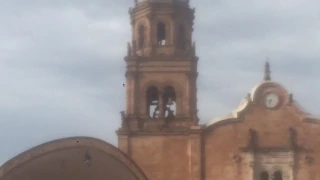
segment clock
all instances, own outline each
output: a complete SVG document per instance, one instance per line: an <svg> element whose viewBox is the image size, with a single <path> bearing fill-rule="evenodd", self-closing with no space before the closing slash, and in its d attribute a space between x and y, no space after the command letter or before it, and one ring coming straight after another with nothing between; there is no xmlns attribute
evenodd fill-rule
<svg viewBox="0 0 320 180"><path fill-rule="evenodd" d="M265 95L263 100L264 104L267 108L275 108L279 103L280 99L278 95L279 94L273 93L269 93Z"/></svg>

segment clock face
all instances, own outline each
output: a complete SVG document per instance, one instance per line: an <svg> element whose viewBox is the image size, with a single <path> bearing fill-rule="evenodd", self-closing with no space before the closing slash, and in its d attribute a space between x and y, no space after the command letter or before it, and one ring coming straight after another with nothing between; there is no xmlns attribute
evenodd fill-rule
<svg viewBox="0 0 320 180"><path fill-rule="evenodd" d="M264 100L264 105L268 108L273 108L277 106L279 102L279 96L277 94L273 93L270 93L266 95L263 100Z"/></svg>

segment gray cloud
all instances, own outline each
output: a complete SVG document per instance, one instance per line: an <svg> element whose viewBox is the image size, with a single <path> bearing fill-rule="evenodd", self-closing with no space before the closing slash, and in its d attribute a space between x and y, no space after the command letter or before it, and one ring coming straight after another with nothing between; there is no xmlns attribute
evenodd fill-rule
<svg viewBox="0 0 320 180"><path fill-rule="evenodd" d="M126 53L126 42L130 41L131 29L127 10L134 2L130 0L111 1L101 0L56 1L40 0L27 1L14 0L0 2L0 99L0 128L0 143L4 148L0 148L0 164L21 152L41 143L62 137L79 135L96 137L115 144L117 140L114 131L121 125L119 112L125 108L125 91L123 87L125 67L123 59ZM197 43L197 52L200 58L199 64L198 97L199 115L202 123L230 112L263 76L263 64L267 56L271 58L272 77L285 86L304 107L314 114L319 114L316 107L320 97L318 93L320 89L318 81L320 63L319 59L320 37L318 20L320 16L318 9L320 3L315 0L304 1L300 0L266 1L202 0L191 2L196 9L196 17L194 39Z"/></svg>

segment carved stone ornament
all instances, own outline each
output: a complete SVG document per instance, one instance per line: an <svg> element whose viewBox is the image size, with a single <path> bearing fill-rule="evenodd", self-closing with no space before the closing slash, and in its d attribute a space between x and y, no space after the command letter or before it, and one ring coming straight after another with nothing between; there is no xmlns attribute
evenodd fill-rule
<svg viewBox="0 0 320 180"><path fill-rule="evenodd" d="M251 95L251 93L248 93L246 97L246 100L248 100L248 102L252 102Z"/></svg>
<svg viewBox="0 0 320 180"><path fill-rule="evenodd" d="M135 24L135 19L132 18L130 21L130 24L133 25Z"/></svg>
<svg viewBox="0 0 320 180"><path fill-rule="evenodd" d="M120 112L121 116L121 127L125 129L128 129L129 127L129 123L125 113L125 111L122 111Z"/></svg>
<svg viewBox="0 0 320 180"><path fill-rule="evenodd" d="M132 50L131 46L129 42L127 42L127 56L131 56L132 52Z"/></svg>
<svg viewBox="0 0 320 180"><path fill-rule="evenodd" d="M268 61L266 61L265 64L264 79L266 81L270 81L271 80L271 76L270 65Z"/></svg>
<svg viewBox="0 0 320 180"><path fill-rule="evenodd" d="M128 12L130 16L132 14L133 10L132 8L129 8Z"/></svg>

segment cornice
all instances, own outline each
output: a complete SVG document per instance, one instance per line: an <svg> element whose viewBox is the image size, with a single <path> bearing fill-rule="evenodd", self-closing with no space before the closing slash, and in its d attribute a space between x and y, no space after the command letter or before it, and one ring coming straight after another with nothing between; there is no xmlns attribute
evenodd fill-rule
<svg viewBox="0 0 320 180"><path fill-rule="evenodd" d="M200 59L196 56L139 56L135 55L137 56L125 56L124 59L126 61L139 61L143 62L154 61L194 61L196 62Z"/></svg>

